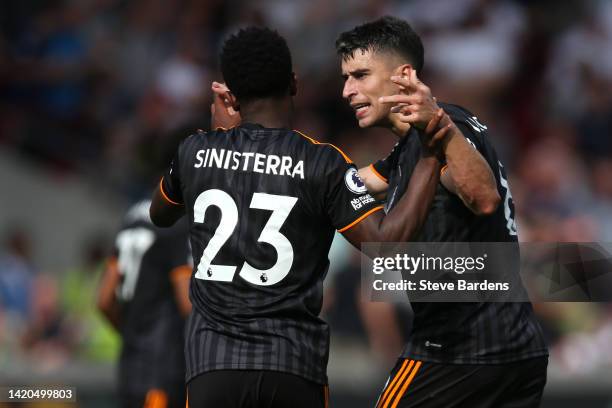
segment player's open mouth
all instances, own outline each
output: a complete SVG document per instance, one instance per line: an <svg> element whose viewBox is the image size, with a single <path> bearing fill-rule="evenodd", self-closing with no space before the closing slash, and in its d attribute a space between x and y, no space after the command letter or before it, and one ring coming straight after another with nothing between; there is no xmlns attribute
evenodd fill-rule
<svg viewBox="0 0 612 408"><path fill-rule="evenodd" d="M358 104L352 105L352 106L356 113L356 115L358 118L363 116L366 114L368 107L369 109L370 104L366 103L360 103L362 104Z"/></svg>

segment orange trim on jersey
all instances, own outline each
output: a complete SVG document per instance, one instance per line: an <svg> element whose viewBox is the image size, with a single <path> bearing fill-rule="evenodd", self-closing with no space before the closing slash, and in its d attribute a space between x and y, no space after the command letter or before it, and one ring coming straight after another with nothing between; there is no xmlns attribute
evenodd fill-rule
<svg viewBox="0 0 612 408"><path fill-rule="evenodd" d="M370 210L348 225L338 230L341 233L349 229L354 226L373 213L379 210L383 209L383 206L379 206Z"/></svg>
<svg viewBox="0 0 612 408"><path fill-rule="evenodd" d="M170 203L174 205L177 205L182 206L183 204L176 202L170 199L164 191L163 186L163 178L164 180L163 176L160 181L159 188L160 186L160 191L164 199L168 201Z"/></svg>
<svg viewBox="0 0 612 408"><path fill-rule="evenodd" d="M163 390L159 389L151 389L147 392L145 401L144 408L167 408L167 395Z"/></svg>
<svg viewBox="0 0 612 408"><path fill-rule="evenodd" d="M312 143L316 145L328 145L332 147L338 151L343 157L347 163L352 164L353 162L341 149L334 145L330 143L325 143L317 141L317 140L310 137L299 131L294 129L294 131L308 140Z"/></svg>
<svg viewBox="0 0 612 408"><path fill-rule="evenodd" d="M393 398L400 386L404 381L410 372L415 363L413 360L409 360L409 364L408 365L405 369L399 380L392 389L391 389L387 399L383 402L381 402L381 407L384 408L388 408L389 404Z"/></svg>
<svg viewBox="0 0 612 408"><path fill-rule="evenodd" d="M448 169L448 164L445 164L440 170L440 176L444 175L444 174Z"/></svg>
<svg viewBox="0 0 612 408"><path fill-rule="evenodd" d="M221 127L223 126L219 126L215 128L215 131L220 131L218 130L226 131L226 132L230 130L235 128L237 126L233 126L229 128Z"/></svg>
<svg viewBox="0 0 612 408"><path fill-rule="evenodd" d="M329 387L330 386L326 385L324 387L324 408L329 408Z"/></svg>
<svg viewBox="0 0 612 408"><path fill-rule="evenodd" d="M400 390L400 391L396 397L393 404L392 404L391 408L396 408L401 399L415 376L420 367L422 363L418 361L415 366L410 375Z"/></svg>
<svg viewBox="0 0 612 408"><path fill-rule="evenodd" d="M192 272L192 267L188 265L183 265L176 267L170 272L170 276L172 280L176 280L182 278L186 276L190 277Z"/></svg>
<svg viewBox="0 0 612 408"><path fill-rule="evenodd" d="M373 164L370 164L369 166L372 172L379 178L386 183L388 183L388 179L382 176L376 169Z"/></svg>
<svg viewBox="0 0 612 408"><path fill-rule="evenodd" d="M403 374L405 370L408 363L408 360L404 360L401 367L393 378L393 379L386 387L376 407L377 408L383 407L382 406L382 405L386 400L390 391L394 387L398 380Z"/></svg>

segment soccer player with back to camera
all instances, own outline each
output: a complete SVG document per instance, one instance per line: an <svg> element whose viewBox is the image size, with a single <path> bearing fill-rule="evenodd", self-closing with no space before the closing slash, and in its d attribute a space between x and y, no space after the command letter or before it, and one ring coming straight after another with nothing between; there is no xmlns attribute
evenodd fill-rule
<svg viewBox="0 0 612 408"><path fill-rule="evenodd" d="M418 79L423 67L424 50L420 39L407 22L391 17L384 17L341 34L336 42L344 79L343 96L354 109L360 127L385 127L397 135L399 141L387 157L359 171L371 193L387 192L386 212L394 211L401 197L411 193L406 188L421 154L421 147L417 134L442 108L446 113L441 123L451 126L450 133L444 140L445 161L430 212L420 233L414 240L421 242L508 242L518 246L513 203L504 169L488 139L487 130L471 113L459 106L436 102L429 88ZM548 353L541 329L535 317L530 303L508 302L456 303L412 303L414 313L413 330L378 400L377 407L538 407L546 380Z"/></svg>
<svg viewBox="0 0 612 408"><path fill-rule="evenodd" d="M185 318L191 309L188 296L189 280L192 270L188 242L188 230L185 222L178 223L171 229L156 228L150 220L149 211L151 200L143 200L131 206L124 218L123 224L116 237L114 253L108 262L98 293L98 308L121 334L122 348L119 362L118 381L121 408L153 408L157 407L184 408L186 395L184 382L185 364L183 355Z"/></svg>
<svg viewBox="0 0 612 408"><path fill-rule="evenodd" d="M271 29L250 27L229 37L224 44L220 58L222 75L233 93L225 97L240 113L232 128L197 133L185 139L155 192L150 212L156 225L168 226L187 213L195 266L191 283L190 296L193 306L186 333L186 354L189 407L323 407L327 405L327 364L329 348L329 327L319 316L322 300L322 285L329 263L327 256L336 229L356 246L365 241L410 240L417 234L429 208L437 184L440 165L435 144L446 135L448 127L438 128L441 117L434 117L422 138L424 146L408 188L409 193L385 216L366 189L350 159L335 146L317 141L290 128L296 84L289 50L284 39ZM221 103L218 115L226 114Z"/></svg>

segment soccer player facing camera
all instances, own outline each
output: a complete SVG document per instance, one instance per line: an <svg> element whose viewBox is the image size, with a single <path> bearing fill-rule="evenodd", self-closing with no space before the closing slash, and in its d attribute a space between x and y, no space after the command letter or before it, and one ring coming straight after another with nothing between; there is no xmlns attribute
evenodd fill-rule
<svg viewBox="0 0 612 408"><path fill-rule="evenodd" d="M289 50L284 39L267 28L250 28L239 31L225 42L220 56L223 78L234 94L225 96L239 112L242 123L232 128L195 133L182 142L172 163L154 194L150 212L152 220L159 226L169 226L186 213L190 224L190 236L195 266L191 282L190 298L193 306L186 333L186 358L189 407L323 407L327 405L326 370L329 348L329 328L319 317L322 301L322 285L329 263L327 256L336 229L357 247L365 241L407 241L416 236L429 208L438 180L440 165L434 145L446 135L448 128L438 128L440 116L433 118L422 136L423 148L405 197L386 216L368 193L351 160L335 146L323 143L290 129L296 83ZM228 113L220 109L217 115Z"/></svg>
<svg viewBox="0 0 612 408"><path fill-rule="evenodd" d="M412 193L406 188L421 154L418 132L442 109L446 113L441 122L451 128L444 142L445 162L432 206L422 229L414 241L425 242L502 242L517 243L517 232L514 220L514 208L504 169L488 139L487 130L470 112L460 106L436 102L429 88L418 79L424 64L424 50L420 39L407 22L391 17L384 17L341 34L336 42L344 79L343 96L354 109L360 127L385 127L396 135L399 141L387 157L359 171L371 193L387 192L386 212L393 211L401 199ZM413 303L414 320L412 332L378 400L377 407L538 407L546 380L548 354L541 329L535 317L530 303Z"/></svg>

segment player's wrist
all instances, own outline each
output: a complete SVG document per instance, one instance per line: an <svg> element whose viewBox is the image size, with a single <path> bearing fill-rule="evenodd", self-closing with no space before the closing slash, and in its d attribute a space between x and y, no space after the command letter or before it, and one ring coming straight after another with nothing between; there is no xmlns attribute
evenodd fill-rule
<svg viewBox="0 0 612 408"><path fill-rule="evenodd" d="M435 167L441 167L443 163L443 161L440 156L441 155L434 153L436 152L430 152L422 151L420 160L430 166Z"/></svg>

